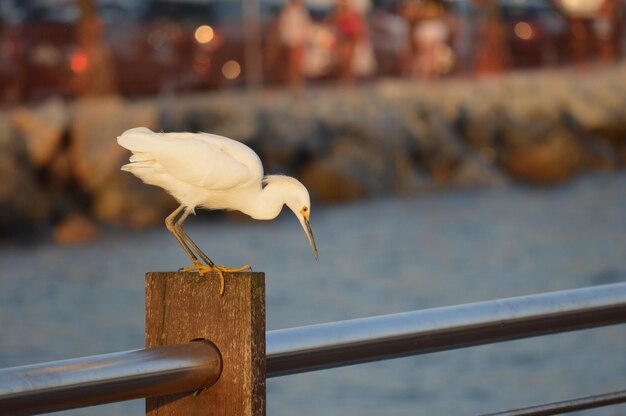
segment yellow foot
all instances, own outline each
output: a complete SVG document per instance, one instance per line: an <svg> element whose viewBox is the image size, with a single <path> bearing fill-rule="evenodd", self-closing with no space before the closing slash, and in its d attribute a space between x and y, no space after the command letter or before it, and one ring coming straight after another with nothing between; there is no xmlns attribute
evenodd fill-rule
<svg viewBox="0 0 626 416"><path fill-rule="evenodd" d="M223 295L224 291L225 284L224 277L223 273L228 272L239 272L252 269L249 265L245 265L241 267L237 268L231 268L220 265L211 266L202 264L198 262L194 262L194 266L185 267L180 269L180 271L187 272L193 271L197 271L201 277L205 275L205 274L213 271L217 272L220 278L220 295Z"/></svg>

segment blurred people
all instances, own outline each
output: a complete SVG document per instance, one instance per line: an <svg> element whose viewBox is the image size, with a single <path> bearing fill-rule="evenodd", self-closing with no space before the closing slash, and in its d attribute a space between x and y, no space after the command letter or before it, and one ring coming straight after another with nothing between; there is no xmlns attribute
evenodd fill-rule
<svg viewBox="0 0 626 416"><path fill-rule="evenodd" d="M288 81L291 88L299 88L304 85L303 66L304 56L311 31L311 20L308 12L301 0L289 0L280 13L278 20L278 25L279 37L287 52Z"/></svg>
<svg viewBox="0 0 626 416"><path fill-rule="evenodd" d="M400 15L405 19L407 27L406 30L406 43L404 52L401 61L402 74L407 77L413 76L417 51L417 46L414 34L420 18L421 2L420 0L405 0L400 7Z"/></svg>
<svg viewBox="0 0 626 416"><path fill-rule="evenodd" d="M500 13L496 0L472 0L472 8L470 13L473 26L473 67L475 75L482 75L495 74L503 72L507 66L508 60L508 54L505 39L504 28L500 19Z"/></svg>
<svg viewBox="0 0 626 416"><path fill-rule="evenodd" d="M23 75L14 59L12 55L15 55L15 47L11 44L14 29L8 19L2 11L2 6L0 3L0 108L6 104L12 104L18 102L20 95L20 86L22 82L20 79Z"/></svg>
<svg viewBox="0 0 626 416"><path fill-rule="evenodd" d="M471 17L471 4L467 1L462 1L458 3L456 15L453 16L454 22L452 29L453 45L455 58L456 70L461 74L470 74L473 70L474 29Z"/></svg>
<svg viewBox="0 0 626 416"><path fill-rule="evenodd" d="M338 0L336 9L331 18L335 28L337 38L337 42L339 62L339 77L342 82L349 84L354 83L355 79L354 63L355 57L355 53L360 42L366 37L367 31L365 20L361 13L360 13L352 7L348 0Z"/></svg>
<svg viewBox="0 0 626 416"><path fill-rule="evenodd" d="M370 22L370 36L375 55L377 62L377 73L384 76L395 75L404 73L404 63L409 45L408 23L400 14L401 8L388 8L378 7L373 10Z"/></svg>
<svg viewBox="0 0 626 416"><path fill-rule="evenodd" d="M450 57L447 42L450 35L450 30L444 18L444 13L441 4L433 1L430 1L422 5L422 10L420 14L420 19L414 30L415 43L417 47L417 58L414 63L413 75L427 80L432 79L437 77L448 68L444 68L449 62Z"/></svg>
<svg viewBox="0 0 626 416"><path fill-rule="evenodd" d="M604 0L598 10L593 19L592 26L598 47L598 57L601 62L614 62L619 56L621 48L622 22L622 8L619 3L619 0Z"/></svg>
<svg viewBox="0 0 626 416"><path fill-rule="evenodd" d="M580 68L585 68L591 58L593 51L593 43L594 29L592 23L592 18L593 10L586 8L572 8L566 9L569 31L569 50L572 61Z"/></svg>
<svg viewBox="0 0 626 416"><path fill-rule="evenodd" d="M114 69L113 57L109 48L103 38L103 25L96 11L95 3L91 0L81 0L77 2L80 12L80 16L76 30L76 42L80 52L73 55L70 64L71 69L76 75L73 81L73 88L76 95L90 96L117 93L117 84Z"/></svg>

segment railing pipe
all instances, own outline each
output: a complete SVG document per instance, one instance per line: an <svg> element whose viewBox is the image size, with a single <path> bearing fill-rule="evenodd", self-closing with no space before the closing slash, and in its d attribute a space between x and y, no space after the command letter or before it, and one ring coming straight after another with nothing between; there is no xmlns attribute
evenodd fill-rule
<svg viewBox="0 0 626 416"><path fill-rule="evenodd" d="M267 362L267 377L273 377L373 361L459 348L522 338L622 323L626 322L626 283L614 284L525 296L410 312L271 331L267 332L266 340Z"/></svg>
<svg viewBox="0 0 626 416"><path fill-rule="evenodd" d="M572 399L556 402L494 413L484 414L481 416L549 416L580 411L582 410L591 409L619 404L626 403L626 390Z"/></svg>
<svg viewBox="0 0 626 416"><path fill-rule="evenodd" d="M221 372L222 364L220 353L212 343L204 341L107 354L4 369L0 370L0 414L26 415L94 405L118 401L197 390L208 387L216 382Z"/></svg>
<svg viewBox="0 0 626 416"><path fill-rule="evenodd" d="M327 368L542 335L621 323L626 322L626 283L615 284L446 307L266 332L267 377L272 377ZM205 388L213 384L221 373L222 362L219 351L209 342L203 341L39 364L0 370L0 414L24 415L144 397L166 395Z"/></svg>

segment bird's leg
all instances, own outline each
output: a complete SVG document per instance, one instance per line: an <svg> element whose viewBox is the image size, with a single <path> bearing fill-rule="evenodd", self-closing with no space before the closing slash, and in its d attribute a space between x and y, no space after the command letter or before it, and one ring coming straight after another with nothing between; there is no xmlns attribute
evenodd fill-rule
<svg viewBox="0 0 626 416"><path fill-rule="evenodd" d="M222 273L208 257L202 253L202 257L207 263L206 265L201 263L194 252L189 248L188 244L190 243L194 250L199 250L196 244L187 236L182 227L183 223L192 211L182 205L166 218L165 223L167 228L174 236L183 248L190 258L194 265L195 266L186 267L179 269L182 271L197 271L201 276L210 271L217 270L220 277L220 294L222 294L224 290L224 278ZM174 220L182 213L177 221Z"/></svg>
<svg viewBox="0 0 626 416"><path fill-rule="evenodd" d="M174 228L176 232L183 240L187 244L208 266L215 267L215 263L201 250L185 232L183 226L184 222L192 211L190 209L186 209L180 217L174 224Z"/></svg>
<svg viewBox="0 0 626 416"><path fill-rule="evenodd" d="M178 234L176 230L174 221L177 216L182 212L185 207L181 205L165 219L165 224L168 230L174 236L181 246L185 251L193 263L198 266L201 265L196 256L193 252L186 244L182 237Z"/></svg>
<svg viewBox="0 0 626 416"><path fill-rule="evenodd" d="M200 258L206 262L206 264L217 269L219 269L224 272L239 272L247 270L252 270L251 266L247 265L241 266L243 267L233 268L227 267L223 265L216 265L195 243L187 234L184 230L183 223L186 218L189 214L187 213L182 215L180 219L175 223L175 228L178 234L182 237L185 242Z"/></svg>
<svg viewBox="0 0 626 416"><path fill-rule="evenodd" d="M173 225L173 229L175 234L180 237L187 247L194 251L206 264L206 265L200 263L194 254L194 266L187 267L180 269L183 271L197 271L202 276L210 271L216 271L220 278L220 294L223 294L225 285L224 272L238 272L246 270L251 270L251 267L247 265L239 268L228 268L222 265L218 266L201 250L185 232L183 226L184 222L192 211L191 209L187 208Z"/></svg>

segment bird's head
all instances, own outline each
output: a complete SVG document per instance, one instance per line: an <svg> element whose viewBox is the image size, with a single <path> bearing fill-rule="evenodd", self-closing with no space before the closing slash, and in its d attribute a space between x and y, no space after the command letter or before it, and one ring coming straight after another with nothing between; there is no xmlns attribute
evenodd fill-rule
<svg viewBox="0 0 626 416"><path fill-rule="evenodd" d="M310 197L308 191L304 185L294 178L286 176L274 175L265 178L265 183L279 186L282 191L285 205L295 214L303 228L313 251L315 257L319 262L319 256L310 223L310 214L311 210Z"/></svg>

